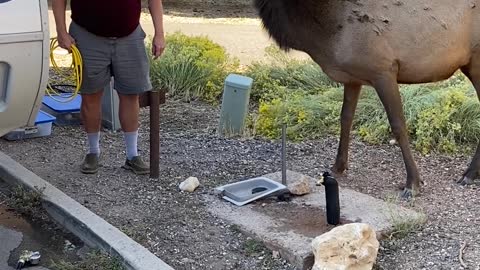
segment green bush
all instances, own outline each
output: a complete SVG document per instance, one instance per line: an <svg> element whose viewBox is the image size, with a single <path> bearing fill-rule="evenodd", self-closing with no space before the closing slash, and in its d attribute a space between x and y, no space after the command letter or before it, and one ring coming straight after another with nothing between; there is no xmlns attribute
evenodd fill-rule
<svg viewBox="0 0 480 270"><path fill-rule="evenodd" d="M414 138L414 142L417 149L424 153L426 153L435 148L443 152L455 152L459 150L458 147L463 144L477 142L477 135L471 137L472 130L476 130L477 134L480 130L478 127L478 122L480 118L478 111L478 102L477 98L471 95L470 88L466 85L453 87L433 92L426 99L432 102L426 104L418 113L417 117L413 121L413 127L411 131ZM476 102L476 109L471 106L472 102ZM465 111L466 107L473 110L469 112ZM470 136L466 136L465 130L469 132ZM469 119L463 118L468 115ZM475 110L478 112L472 114ZM474 122L477 122L476 126Z"/></svg>
<svg viewBox="0 0 480 270"><path fill-rule="evenodd" d="M299 92L288 94L286 99L277 98L269 101L262 101L259 106L258 118L256 124L256 129L257 133L269 138L279 138L281 134L281 127L283 123L287 123L287 137L292 140L313 139L322 137L329 134L338 134L340 129L338 121L343 97L342 92L337 89L330 89L320 95L310 95Z"/></svg>
<svg viewBox="0 0 480 270"><path fill-rule="evenodd" d="M98 250L95 250L87 254L86 258L85 258L80 261L73 263L62 260L58 261L51 261L48 267L54 270L96 270L100 269L105 270L124 270L125 268L121 263L118 258L110 256Z"/></svg>
<svg viewBox="0 0 480 270"><path fill-rule="evenodd" d="M416 149L424 154L434 151L450 153L457 152L462 147L477 143L480 132L480 107L478 99L469 82L465 80L460 76L455 76L450 80L439 83L412 85L401 86L401 92L404 112L410 138ZM384 109L375 92L371 89L366 91L360 100L355 122L357 133L361 138L370 143L383 143L392 138L390 126Z"/></svg>
<svg viewBox="0 0 480 270"><path fill-rule="evenodd" d="M238 68L238 61L235 59L230 59L224 48L205 37L199 36L191 37L178 32L166 36L166 49L162 57L158 60L151 62L151 74L152 82L155 88L166 88L169 93L169 97L176 99L181 99L188 102L194 99L201 99L205 101L214 103L218 102L220 96L222 92L223 82L228 73L233 72Z"/></svg>
<svg viewBox="0 0 480 270"><path fill-rule="evenodd" d="M343 89L327 80L320 79L325 75L312 75L321 72L318 68L315 72L307 67L313 63L294 61L286 61L281 65L275 64L271 66L255 64L249 68L249 74L255 78L254 99L259 101L258 115L255 125L257 134L273 139L280 137L282 123L287 123L288 127L287 132L288 138L294 140L313 139L328 135L338 135L340 130L340 115L343 98ZM461 74L453 77L449 80L437 83L410 85L401 85L401 91L402 101L410 139L416 150L426 154L432 151L451 153L456 152L478 142L480 134L480 105L477 97L469 81ZM374 144L385 143L393 137L386 113L375 91L370 87L364 87L359 102L354 122L353 133L365 141ZM317 84L304 78L306 75L316 79ZM291 69L296 68L297 72Z"/></svg>
<svg viewBox="0 0 480 270"><path fill-rule="evenodd" d="M339 86L328 78L322 71L320 67L313 61L299 60L293 59L287 56L275 46L270 46L265 50L269 60L268 62L256 62L250 65L246 70L245 75L251 77L254 81L250 100L254 103L260 102L261 100L268 101L284 95L285 91L300 90L305 93L310 94L315 94Z"/></svg>

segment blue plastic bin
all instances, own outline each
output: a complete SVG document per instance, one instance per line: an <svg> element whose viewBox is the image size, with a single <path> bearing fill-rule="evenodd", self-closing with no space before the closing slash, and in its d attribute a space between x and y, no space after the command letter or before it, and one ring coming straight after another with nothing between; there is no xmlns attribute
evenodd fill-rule
<svg viewBox="0 0 480 270"><path fill-rule="evenodd" d="M55 117L45 112L40 110L36 118L35 127L28 127L17 129L5 135L4 138L7 140L13 141L27 139L43 137L50 136L52 131L52 124L56 119Z"/></svg>

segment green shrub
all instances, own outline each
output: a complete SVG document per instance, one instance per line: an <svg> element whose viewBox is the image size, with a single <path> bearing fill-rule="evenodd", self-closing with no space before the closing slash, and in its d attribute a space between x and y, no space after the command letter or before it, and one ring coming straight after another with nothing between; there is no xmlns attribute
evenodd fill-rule
<svg viewBox="0 0 480 270"><path fill-rule="evenodd" d="M279 98L268 101L262 101L259 106L258 118L256 124L256 130L258 134L272 139L281 137L281 127L283 123L287 123L287 137L292 140L311 139L319 138L329 134L338 134L340 129L338 121L343 98L342 92L337 89L332 89L327 91L322 95L308 95L297 92L288 95L287 99L283 100Z"/></svg>
<svg viewBox="0 0 480 270"><path fill-rule="evenodd" d="M289 57L275 46L271 46L266 49L269 62L256 62L250 65L246 71L245 75L253 78L254 82L251 95L251 101L255 103L263 100L268 101L284 95L286 90L300 90L305 93L310 94L315 94L325 91L334 87L338 87L339 85L330 80L322 71L320 67L314 62L310 60L297 60Z"/></svg>
<svg viewBox="0 0 480 270"><path fill-rule="evenodd" d="M459 109L463 107L468 98L466 88L456 88L433 92L429 95L432 102L425 105L418 114L414 122L411 132L413 134L415 146L421 152L426 153L435 148L443 152L456 152L460 143L463 141L462 126L457 117ZM468 138L464 141L470 141L471 138Z"/></svg>
<svg viewBox="0 0 480 270"><path fill-rule="evenodd" d="M432 151L437 151L449 153L457 152L460 147L477 143L480 130L480 108L478 99L469 82L453 76L452 80L439 83L412 85L402 86L401 91L404 113L411 141L417 150L425 154ZM355 127L358 131L357 133L361 138L370 143L383 143L392 138L391 129L385 111L374 90L366 91L359 102L355 123Z"/></svg>
<svg viewBox="0 0 480 270"><path fill-rule="evenodd" d="M58 261L51 261L48 267L54 270L100 270L98 269L107 270L124 270L125 268L121 263L118 258L110 256L98 250L95 250L87 254L86 258L85 258L80 261L73 263L66 261L62 260Z"/></svg>
<svg viewBox="0 0 480 270"><path fill-rule="evenodd" d="M402 85L400 91L410 140L415 149L425 154L434 151L449 153L456 152L478 142L480 134L480 106L477 96L470 83L463 75L458 75L447 81L436 83L412 85ZM296 77L288 75L286 66L293 66L287 64L282 72L263 69L254 69L258 78L262 78L261 83L255 85L270 85L271 89L262 92L257 90L259 103L258 116L255 128L258 135L274 139L280 137L282 123L287 123L288 127L287 132L288 138L294 140L313 139L328 135L338 135L340 128L340 115L343 98L343 90L339 87L335 88L334 84L321 83L316 91L310 91L312 84L306 81L295 86L301 80L280 78L282 77ZM371 87L364 87L359 102L354 122L353 133L366 142L377 144L387 142L393 137L385 110L376 93ZM273 74L284 74L285 75L269 77Z"/></svg>
<svg viewBox="0 0 480 270"><path fill-rule="evenodd" d="M34 220L45 220L47 217L45 212L42 207L42 197L44 189L40 189L36 188L32 190L27 189L24 187L19 185L14 187L7 200L6 199L6 203L18 213L26 216Z"/></svg>
<svg viewBox="0 0 480 270"><path fill-rule="evenodd" d="M158 60L151 62L151 74L152 82L155 88L166 88L169 93L169 97L176 99L181 99L188 102L194 99L200 99L213 103L217 103L222 92L223 82L228 73L233 72L238 68L238 61L235 59L230 59L224 48L205 37L199 36L191 37L178 32L166 36L166 48L162 57Z"/></svg>

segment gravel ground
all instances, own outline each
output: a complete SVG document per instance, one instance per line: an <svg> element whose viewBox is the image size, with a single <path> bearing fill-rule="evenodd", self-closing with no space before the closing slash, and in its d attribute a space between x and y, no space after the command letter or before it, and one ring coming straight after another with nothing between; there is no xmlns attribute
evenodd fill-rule
<svg viewBox="0 0 480 270"><path fill-rule="evenodd" d="M85 148L84 137L80 127L55 127L51 137L17 142L0 141L0 149L25 166L116 226L128 233L176 269L295 269L284 261L275 258L267 251L258 249L234 227L208 214L202 196L209 193L218 185L280 170L280 147L278 143L255 139L219 139L215 133L219 114L218 109L199 103L188 104L169 102L162 107L161 140L161 179L157 180L134 176L120 168L124 160L123 134L107 132L102 134L103 168L96 176L84 176L77 171ZM438 155L427 157L417 156L417 161L426 185L422 195L418 197L412 207L427 214L428 222L423 230L401 239L383 241L378 260L377 269L463 269L457 256L463 243L467 244L463 257L470 270L480 267L480 236L477 232L480 224L479 190L476 186L465 188L453 183L468 163L470 153L464 157L450 157ZM369 146L354 140L351 150L351 163L348 175L340 179L341 185L383 199L398 191L397 186L404 181L405 173L399 149L395 146ZM337 145L336 137L288 145L289 169L317 177L333 163ZM193 194L186 194L178 191L177 185L189 176L197 176L203 185ZM140 139L141 152L147 156L148 146L148 111L142 111L142 125Z"/></svg>

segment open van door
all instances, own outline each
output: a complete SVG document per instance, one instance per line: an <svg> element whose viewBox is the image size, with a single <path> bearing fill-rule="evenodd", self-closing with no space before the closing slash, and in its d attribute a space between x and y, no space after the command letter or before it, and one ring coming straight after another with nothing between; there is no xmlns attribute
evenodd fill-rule
<svg viewBox="0 0 480 270"><path fill-rule="evenodd" d="M48 5L47 0L0 0L0 137L18 128L34 125L37 114L40 109L48 78L49 66L49 38L48 15Z"/></svg>

